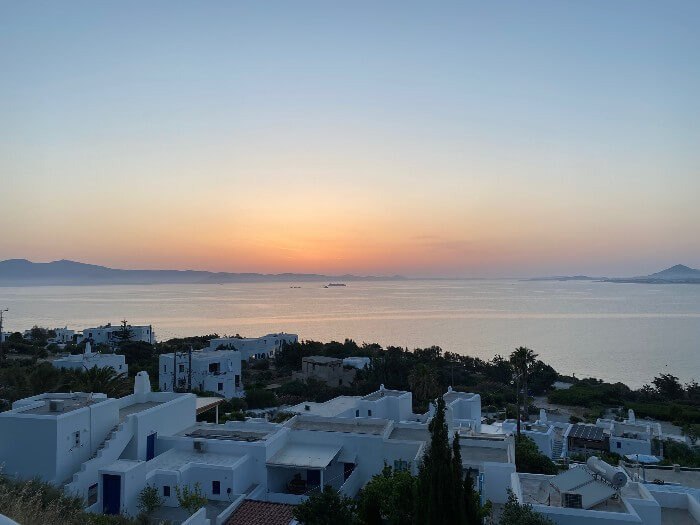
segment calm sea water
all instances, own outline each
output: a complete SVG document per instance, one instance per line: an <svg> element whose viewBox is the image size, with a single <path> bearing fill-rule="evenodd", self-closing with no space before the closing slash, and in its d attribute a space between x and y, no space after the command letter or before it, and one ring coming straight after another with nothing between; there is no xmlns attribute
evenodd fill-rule
<svg viewBox="0 0 700 525"><path fill-rule="evenodd" d="M447 350L489 359L496 354L506 355L516 346L527 345L561 373L591 376L639 387L661 372L673 373L683 380L700 379L700 285L649 285L584 282L531 282L496 280L492 281L416 281L348 284L346 288L324 288L318 283L302 283L298 289L283 283L208 285L98 286L0 288L0 306L8 306L5 329L20 330L36 325L56 327L65 325L76 329L126 319L135 324L153 324L159 340L177 336L215 333L255 336L274 331L297 332L301 338L327 341L351 338L358 342L375 342L410 347L438 345Z"/></svg>

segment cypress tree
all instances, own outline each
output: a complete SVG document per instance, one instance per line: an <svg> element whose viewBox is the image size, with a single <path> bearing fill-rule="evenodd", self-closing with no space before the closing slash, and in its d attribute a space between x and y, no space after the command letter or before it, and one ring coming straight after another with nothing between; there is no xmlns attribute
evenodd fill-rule
<svg viewBox="0 0 700 525"><path fill-rule="evenodd" d="M437 400L437 409L433 418L429 425L431 440L420 466L416 487L416 507L414 513L414 524L419 525L453 525L455 512L452 456L447 426L445 418L445 402L440 396Z"/></svg>
<svg viewBox="0 0 700 525"><path fill-rule="evenodd" d="M465 508L463 499L464 491L462 469L463 471L458 432L455 432L452 444L452 498L451 504L452 512L452 523L459 524L471 524L465 520Z"/></svg>

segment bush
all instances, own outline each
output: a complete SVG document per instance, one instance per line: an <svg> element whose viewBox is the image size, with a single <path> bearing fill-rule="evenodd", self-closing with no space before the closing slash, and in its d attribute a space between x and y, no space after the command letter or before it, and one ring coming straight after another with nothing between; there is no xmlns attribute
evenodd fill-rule
<svg viewBox="0 0 700 525"><path fill-rule="evenodd" d="M138 506L145 515L149 516L162 505L163 501L159 494L159 491L157 487L153 485L146 485L139 494L138 499Z"/></svg>
<svg viewBox="0 0 700 525"><path fill-rule="evenodd" d="M245 403L249 409L256 409L274 407L279 405L276 394L270 390L262 389L253 389L251 390L246 390L245 397Z"/></svg>
<svg viewBox="0 0 700 525"><path fill-rule="evenodd" d="M193 514L202 507L206 506L207 502L207 498L203 494L201 490L201 486L197 481L194 485L193 490L190 490L189 486L183 486L181 489L179 485L175 486L176 495L179 505L191 514Z"/></svg>
<svg viewBox="0 0 700 525"><path fill-rule="evenodd" d="M558 468L551 459L540 452L534 441L525 435L515 436L516 471L521 472L540 474L554 474L558 473Z"/></svg>

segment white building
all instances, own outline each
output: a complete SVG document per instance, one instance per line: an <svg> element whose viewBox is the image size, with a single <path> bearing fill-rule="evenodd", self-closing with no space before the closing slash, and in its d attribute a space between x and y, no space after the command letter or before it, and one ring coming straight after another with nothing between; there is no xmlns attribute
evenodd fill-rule
<svg viewBox="0 0 700 525"><path fill-rule="evenodd" d="M357 369L361 369L368 368L371 361L369 357L348 357L343 359L343 365Z"/></svg>
<svg viewBox="0 0 700 525"><path fill-rule="evenodd" d="M7 339L12 335L12 332L0 332L0 343L4 342Z"/></svg>
<svg viewBox="0 0 700 525"><path fill-rule="evenodd" d="M102 344L114 345L120 343L119 334L123 329L122 325L114 325L110 324L93 328L85 328L77 339L78 343L89 340L95 344L104 343ZM130 339L133 341L140 341L155 344L156 340L152 325L126 325L130 333Z"/></svg>
<svg viewBox="0 0 700 525"><path fill-rule="evenodd" d="M119 374L127 374L128 370L128 366L125 362L125 356L118 354L93 353L91 350L91 345L88 341L85 346L85 350L83 354L65 356L52 361L53 366L57 368L85 370L89 370L94 367L101 368L106 368L111 367Z"/></svg>
<svg viewBox="0 0 700 525"><path fill-rule="evenodd" d="M67 327L62 328L57 328L53 330L54 334L53 338L47 339L49 344L54 343L52 344L64 345L73 342L75 334L74 330L67 329Z"/></svg>
<svg viewBox="0 0 700 525"><path fill-rule="evenodd" d="M238 350L241 354L244 360L265 358L273 357L277 351L281 349L284 344L294 344L298 342L298 338L297 334L273 333L256 338L242 338L238 337L218 338L210 340L208 349L212 351L219 350Z"/></svg>
<svg viewBox="0 0 700 525"><path fill-rule="evenodd" d="M531 504L533 509L560 525L622 525L637 524L641 525L690 524L700 523L700 503L694 489L678 485L656 485L643 483L630 478L625 470L619 467L613 467L593 456L585 465L577 465L557 476L515 473L512 478L512 489L520 502Z"/></svg>
<svg viewBox="0 0 700 525"><path fill-rule="evenodd" d="M241 353L237 351L193 351L191 355L192 373L190 378L190 353L164 354L159 355L159 387L161 391L171 392L175 389L186 389L191 382L191 389L214 392L228 399L244 396L244 389L241 371Z"/></svg>
<svg viewBox="0 0 700 525"><path fill-rule="evenodd" d="M603 429L608 436L609 447L609 451L617 453L623 456L630 454L641 454L648 455L652 454L652 443L653 439L662 439L663 435L660 424L643 421L637 423L634 411L630 409L628 412L628 418L621 422L608 419L597 419L596 426Z"/></svg>
<svg viewBox="0 0 700 525"><path fill-rule="evenodd" d="M136 494L123 492L124 480L115 479L108 467L118 461L144 462L155 457L156 436L160 433L169 435L195 423L195 395L151 392L148 376L145 372L138 372L133 394L119 399L107 398L104 394L66 393L42 394L14 402L11 410L0 413L0 463L4 464L4 473L24 479L38 477L47 482L64 486L68 491L84 498L87 510L96 512L137 514Z"/></svg>

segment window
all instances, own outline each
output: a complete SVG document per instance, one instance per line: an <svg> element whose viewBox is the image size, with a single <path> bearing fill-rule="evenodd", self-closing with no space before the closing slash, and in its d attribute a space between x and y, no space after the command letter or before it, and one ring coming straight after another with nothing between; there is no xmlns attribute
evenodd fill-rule
<svg viewBox="0 0 700 525"><path fill-rule="evenodd" d="M170 497L170 486L164 485L163 488L163 497Z"/></svg>
<svg viewBox="0 0 700 525"><path fill-rule="evenodd" d="M620 449L621 447L621 442L618 441L616 444L617 448Z"/></svg>
<svg viewBox="0 0 700 525"><path fill-rule="evenodd" d="M167 365L164 364L163 369L164 372L167 372Z"/></svg>
<svg viewBox="0 0 700 525"><path fill-rule="evenodd" d="M236 388L240 387L240 377L239 375L235 375L234 382L235 380L235 386Z"/></svg>
<svg viewBox="0 0 700 525"><path fill-rule="evenodd" d="M218 383L218 390L221 391L223 390L223 383Z"/></svg>
<svg viewBox="0 0 700 525"><path fill-rule="evenodd" d="M98 484L96 483L92 485L91 485L88 490L88 502L87 500L88 506L95 504L96 502L97 504L98 494Z"/></svg>
<svg viewBox="0 0 700 525"><path fill-rule="evenodd" d="M367 412L368 417L371 417L372 416L372 412L373 411L369 410Z"/></svg>
<svg viewBox="0 0 700 525"><path fill-rule="evenodd" d="M212 481L212 494L217 495L221 494L220 493L220 481L216 480L214 481Z"/></svg>
<svg viewBox="0 0 700 525"><path fill-rule="evenodd" d="M219 363L210 363L208 368L210 373L218 373L219 371Z"/></svg>
<svg viewBox="0 0 700 525"><path fill-rule="evenodd" d="M183 364L179 364L179 372L181 372L181 373L185 371L185 365Z"/></svg>
<svg viewBox="0 0 700 525"><path fill-rule="evenodd" d="M360 413L359 409L355 411L355 417L360 417Z"/></svg>
<svg viewBox="0 0 700 525"><path fill-rule="evenodd" d="M408 470L409 466L409 465L408 461L400 460L395 460L394 463L394 470L397 471L403 471Z"/></svg>
<svg viewBox="0 0 700 525"><path fill-rule="evenodd" d="M79 446L80 444L80 431L76 431L75 433L74 431L74 444L75 446Z"/></svg>
<svg viewBox="0 0 700 525"><path fill-rule="evenodd" d="M339 386L342 386L343 382L342 378L340 378L339 381Z"/></svg>

